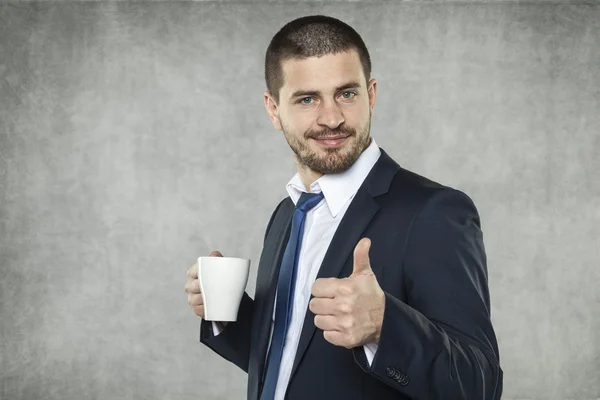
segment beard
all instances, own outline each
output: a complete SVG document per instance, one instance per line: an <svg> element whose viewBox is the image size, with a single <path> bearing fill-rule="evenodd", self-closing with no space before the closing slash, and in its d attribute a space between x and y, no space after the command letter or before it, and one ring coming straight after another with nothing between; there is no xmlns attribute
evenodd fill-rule
<svg viewBox="0 0 600 400"><path fill-rule="evenodd" d="M318 131L309 130L303 135L299 135L295 134L285 127L282 120L282 129L287 142L294 153L297 161L301 167L305 167L323 174L339 173L345 171L354 164L361 154L371 144L370 129L371 120L370 119L362 131L357 134L356 128L345 127L333 130L328 128ZM349 136L341 147L334 147L330 148L322 147L315 151L313 146L321 146L317 144L311 145L309 142L314 138L328 137L337 135Z"/></svg>

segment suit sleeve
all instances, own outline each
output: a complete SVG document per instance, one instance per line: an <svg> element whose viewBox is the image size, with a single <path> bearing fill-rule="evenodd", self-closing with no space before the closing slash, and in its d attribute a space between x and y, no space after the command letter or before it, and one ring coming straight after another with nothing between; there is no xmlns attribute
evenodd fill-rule
<svg viewBox="0 0 600 400"><path fill-rule="evenodd" d="M252 320L254 308L254 301L245 291L240 304L236 321L228 322L227 326L217 335L214 334L212 322L201 319L200 328L200 342L207 346L216 353L237 366L247 373L248 369L251 340L251 334ZM272 214L268 223L264 237L263 246L265 242L276 214L283 201L281 201Z"/></svg>
<svg viewBox="0 0 600 400"><path fill-rule="evenodd" d="M377 351L370 368L363 356L354 348L355 359L364 370L414 400L451 400L458 399L499 400L502 392L503 373L500 367L498 347L491 321L490 304L485 253L479 215L471 199L462 192L452 189L445 189L434 196L417 214L412 223L405 245L403 268L407 297L406 303L385 292L385 308L380 338Z"/></svg>

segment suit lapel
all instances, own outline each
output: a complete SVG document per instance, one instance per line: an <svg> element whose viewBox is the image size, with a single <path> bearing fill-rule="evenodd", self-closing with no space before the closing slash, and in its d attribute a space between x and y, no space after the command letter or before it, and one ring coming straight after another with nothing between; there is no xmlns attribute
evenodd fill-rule
<svg viewBox="0 0 600 400"><path fill-rule="evenodd" d="M386 152L380 148L381 156L374 166L357 192L340 223L330 244L316 278L339 277L348 258L353 256L353 249L379 208L375 197L387 192L394 175L401 167L388 156ZM289 236L294 208L293 202L288 198L284 203L274 222L265 244L266 258L260 260L259 271L265 271L264 275L257 280L256 293L266 293L255 309L258 314L258 341L255 355L258 359L258 367L260 383L257 388L258 394L262 386L265 370L266 354L269 338L278 274L282 258ZM307 307L306 314L290 378L290 382L315 332L314 315ZM259 281L261 286L259 290Z"/></svg>
<svg viewBox="0 0 600 400"><path fill-rule="evenodd" d="M356 195L339 225L324 258L316 279L334 277L339 277L344 265L349 257L353 257L353 251L356 244L361 238L361 235L379 208L378 204L364 190ZM293 376L315 332L314 315L307 307L301 334L291 374L290 381ZM311 295L309 301L314 297Z"/></svg>
<svg viewBox="0 0 600 400"><path fill-rule="evenodd" d="M395 161L393 161L380 147L381 155L352 200L334 235L321 265L316 279L334 277L339 277L345 264L350 257L352 263L354 248L380 207L374 197L386 193L394 176L400 167ZM291 381L316 330L314 323L314 315L307 307L305 317L299 342L290 377ZM309 301L313 298L311 294Z"/></svg>

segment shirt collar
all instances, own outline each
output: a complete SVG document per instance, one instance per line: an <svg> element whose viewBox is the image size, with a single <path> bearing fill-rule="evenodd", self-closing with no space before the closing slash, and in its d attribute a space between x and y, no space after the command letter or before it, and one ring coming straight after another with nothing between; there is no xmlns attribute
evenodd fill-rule
<svg viewBox="0 0 600 400"><path fill-rule="evenodd" d="M361 154L354 164L348 169L340 173L325 174L310 185L310 191L313 193L318 193L322 191L326 202L333 218L335 218L338 213L347 201L354 196L362 184L368 174L381 155L381 151L376 143L374 138L371 137L371 143ZM301 180L299 172L297 172L287 184L286 189L293 203L296 205L301 195L306 189Z"/></svg>

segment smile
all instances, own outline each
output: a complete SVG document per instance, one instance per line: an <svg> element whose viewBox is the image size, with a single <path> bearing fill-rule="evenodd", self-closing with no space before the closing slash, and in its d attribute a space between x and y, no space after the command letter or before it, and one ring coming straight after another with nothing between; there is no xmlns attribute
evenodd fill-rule
<svg viewBox="0 0 600 400"><path fill-rule="evenodd" d="M328 147L337 147L341 145L347 140L349 136L345 137L340 137L335 139L327 138L311 138L315 140L315 141L323 146Z"/></svg>

